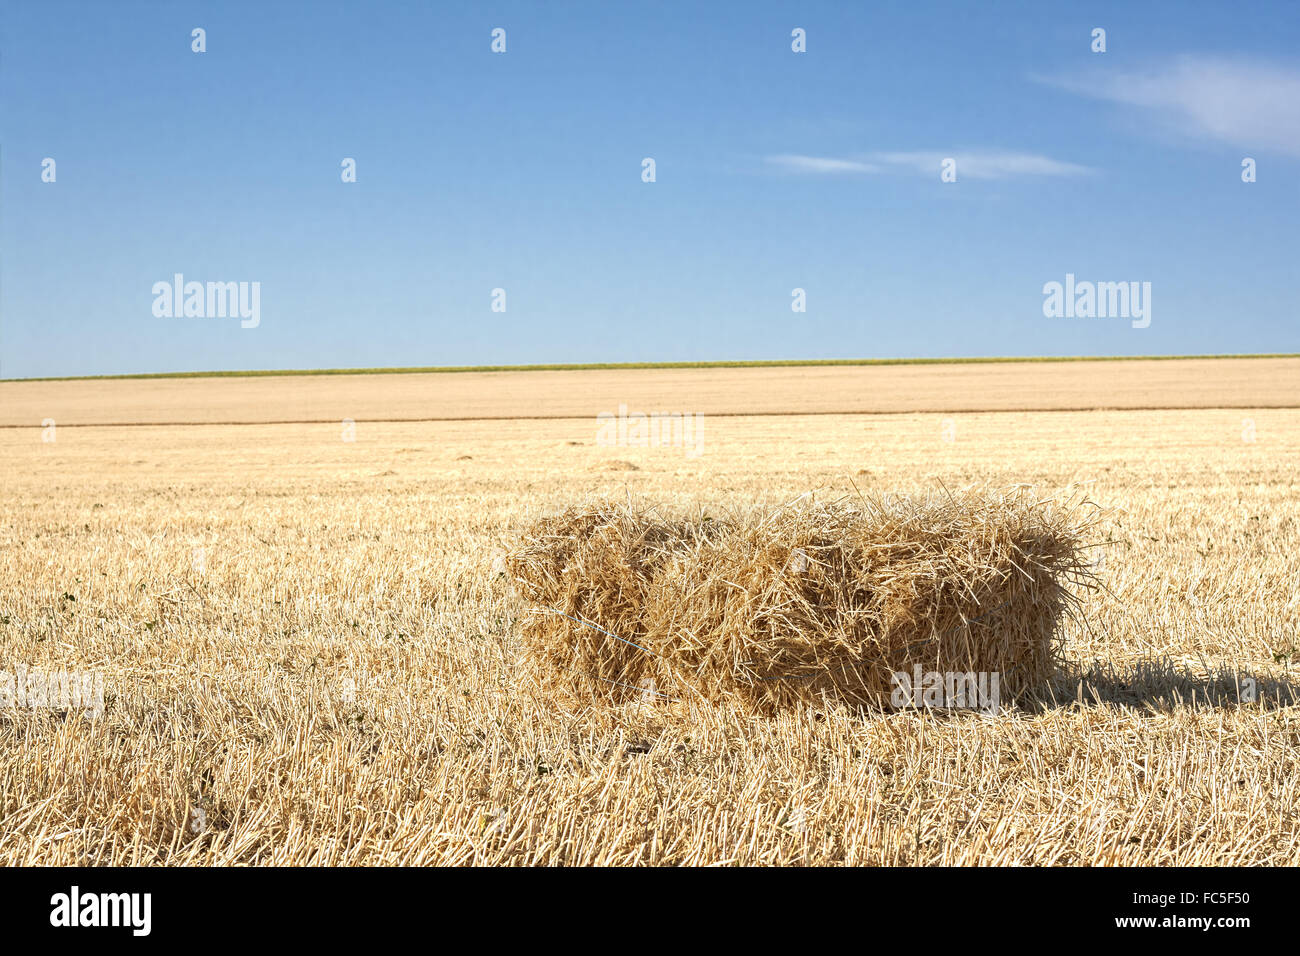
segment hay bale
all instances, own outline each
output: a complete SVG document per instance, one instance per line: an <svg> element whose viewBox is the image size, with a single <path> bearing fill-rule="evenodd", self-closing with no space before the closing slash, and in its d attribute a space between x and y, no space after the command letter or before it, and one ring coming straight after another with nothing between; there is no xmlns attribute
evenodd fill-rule
<svg viewBox="0 0 1300 956"><path fill-rule="evenodd" d="M1002 696L1013 698L1044 683L1055 669L1057 623L1076 601L1066 584L1090 585L1093 579L1081 545L1085 501L1037 501L1023 488L1004 493L864 498L711 518L665 517L621 503L574 509L537 522L504 561L532 613L525 631L526 649L543 681L588 698L592 690L617 703L646 694L739 701L769 712L802 700L829 698L867 707L888 706L894 672L997 672Z"/></svg>

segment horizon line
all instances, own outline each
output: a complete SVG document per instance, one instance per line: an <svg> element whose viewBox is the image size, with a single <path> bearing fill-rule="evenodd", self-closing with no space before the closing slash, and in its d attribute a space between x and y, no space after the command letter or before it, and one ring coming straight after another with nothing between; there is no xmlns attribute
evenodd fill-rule
<svg viewBox="0 0 1300 956"><path fill-rule="evenodd" d="M353 368L181 371L11 378L0 378L0 383L200 378L263 377L289 377L319 375L446 374L482 372L569 371L712 368L870 366L952 364L969 364L1193 360L1198 359L1253 359L1300 358L1300 353L1221 353L1213 354L1152 355L998 356L931 358L918 357L892 358L733 360L639 362L552 363L509 365L361 367Z"/></svg>

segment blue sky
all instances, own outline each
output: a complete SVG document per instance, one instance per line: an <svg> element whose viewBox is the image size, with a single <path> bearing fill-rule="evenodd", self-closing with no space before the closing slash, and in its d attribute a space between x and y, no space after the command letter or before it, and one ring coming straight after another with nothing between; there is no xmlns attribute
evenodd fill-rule
<svg viewBox="0 0 1300 956"><path fill-rule="evenodd" d="M0 377L187 370L849 357L1300 352L1295 276L1300 197L1300 17L1293 3L653 3L71 3L12 0L0 19ZM1043 286L1070 272L1082 280L1151 282L1151 326L1137 330L1124 318L1045 318ZM260 325L245 330L236 318L156 318L152 286L180 272L187 280L260 282ZM939 160L957 158L957 182L940 182ZM340 182L342 158L356 158L357 183ZM791 312L791 289L806 289L807 312ZM207 52L191 52L192 28L205 28ZM1257 160L1257 182L1240 181L1245 156ZM507 52L490 51L494 27L506 29ZM1106 29L1106 53L1091 52L1093 28ZM791 51L793 28L806 30L807 53ZM642 182L642 158L656 159L656 182ZM56 182L41 182L43 158L56 160ZM492 312L492 289L505 288L507 311Z"/></svg>

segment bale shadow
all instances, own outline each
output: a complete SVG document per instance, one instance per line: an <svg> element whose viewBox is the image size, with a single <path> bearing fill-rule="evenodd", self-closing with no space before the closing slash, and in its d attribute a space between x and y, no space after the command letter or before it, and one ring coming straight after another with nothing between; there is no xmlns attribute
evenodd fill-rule
<svg viewBox="0 0 1300 956"><path fill-rule="evenodd" d="M1072 706L1119 706L1164 713L1181 707L1246 708L1273 710L1300 704L1300 684L1284 678L1266 676L1241 668L1218 667L1195 670L1166 658L1145 658L1117 667L1113 662L1071 663L1058 670L1045 687L1019 704L1024 709L1038 712Z"/></svg>

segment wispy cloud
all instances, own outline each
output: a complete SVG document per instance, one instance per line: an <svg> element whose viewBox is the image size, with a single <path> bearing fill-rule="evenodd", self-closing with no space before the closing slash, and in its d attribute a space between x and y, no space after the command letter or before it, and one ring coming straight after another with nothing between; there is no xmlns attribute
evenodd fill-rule
<svg viewBox="0 0 1300 956"><path fill-rule="evenodd" d="M1001 151L932 150L921 151L880 152L841 158L783 154L765 157L765 162L791 172L814 175L914 171L938 177L942 162L950 157L956 160L958 178L995 179L1029 176L1066 176L1090 173L1091 168L1036 154Z"/></svg>
<svg viewBox="0 0 1300 956"><path fill-rule="evenodd" d="M1081 95L1147 110L1157 121L1177 131L1248 149L1269 148L1300 157L1300 68L1232 58L1185 55L1160 63L1145 71L1094 70L1084 74L1033 78Z"/></svg>
<svg viewBox="0 0 1300 956"><path fill-rule="evenodd" d="M792 172L815 174L871 173L880 171L878 167L857 160L785 154L765 157L765 162Z"/></svg>
<svg viewBox="0 0 1300 956"><path fill-rule="evenodd" d="M951 151L920 151L875 153L870 157L876 162L913 169L927 175L937 175L944 160L950 158L955 159L958 178L997 179L1032 176L1075 176L1094 172L1089 167L1036 154L1005 151L978 151L955 150Z"/></svg>

